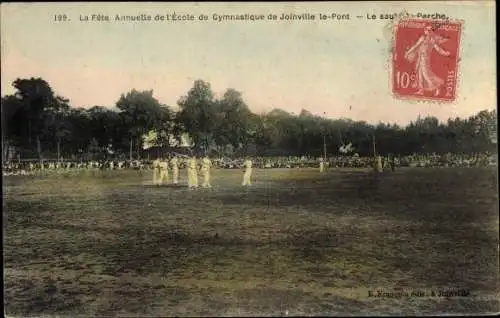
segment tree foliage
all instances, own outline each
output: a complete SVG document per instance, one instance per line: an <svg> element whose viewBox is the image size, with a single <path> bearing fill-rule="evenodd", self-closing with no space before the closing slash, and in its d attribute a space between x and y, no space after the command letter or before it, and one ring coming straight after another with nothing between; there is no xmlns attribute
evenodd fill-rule
<svg viewBox="0 0 500 318"><path fill-rule="evenodd" d="M185 127L186 132L190 135L194 142L195 148L198 152L202 150L206 151L214 141L214 137L217 125L217 121L218 117L216 103L210 84L202 80L197 80L187 94L178 101L178 104L181 109L178 118L179 122Z"/></svg>
<svg viewBox="0 0 500 318"><path fill-rule="evenodd" d="M14 80L15 94L3 96L1 100L2 118L2 132L4 147L17 146L33 156L49 153L45 156L70 156L91 151L107 157L110 145L115 154L129 154L133 148L135 156L140 157L142 153L143 136L154 130L158 146L169 146L173 137L179 140L187 132L194 142L194 148L201 152L217 148L219 154L227 153L224 149L231 148L233 152L260 155L303 155L322 156L324 142L329 155L337 155L341 146L350 143L360 155L373 155L373 140L378 154L447 153L496 152L497 111L484 110L468 118L451 118L442 123L436 117L419 117L404 127L388 123L371 124L361 121L353 121L349 119L328 119L314 115L305 108L297 115L278 108L263 114L252 113L240 92L235 89L227 89L220 98L216 98L209 83L202 80L195 81L192 88L178 101L179 111L175 112L168 106L161 104L153 95L153 91L139 91L134 89L121 95L114 108L103 106L95 106L88 108L72 108L69 100L57 95L46 81L40 78Z"/></svg>

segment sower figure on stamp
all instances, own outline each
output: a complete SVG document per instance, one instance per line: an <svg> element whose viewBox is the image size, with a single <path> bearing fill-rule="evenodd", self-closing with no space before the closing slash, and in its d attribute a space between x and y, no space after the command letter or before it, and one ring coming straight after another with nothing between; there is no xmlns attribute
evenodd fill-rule
<svg viewBox="0 0 500 318"><path fill-rule="evenodd" d="M174 156L171 160L170 162L172 167L172 175L173 183L174 185L178 184L179 169L178 164L179 166L178 160L176 156Z"/></svg>
<svg viewBox="0 0 500 318"><path fill-rule="evenodd" d="M202 166L201 171L203 175L204 179L202 186L205 188L211 188L210 179L210 169L212 164L210 160L206 155L202 160Z"/></svg>
<svg viewBox="0 0 500 318"><path fill-rule="evenodd" d="M447 39L434 33L431 26L425 26L424 33L418 40L405 54L404 58L411 62L415 62L416 80L413 87L419 89L415 94L423 95L425 91L434 91L435 96L439 95L441 86L444 84L444 80L432 72L430 58L433 49L439 54L443 56L450 56L450 52L444 50L438 45L447 41Z"/></svg>
<svg viewBox="0 0 500 318"><path fill-rule="evenodd" d="M244 163L244 172L242 186L251 186L251 182L252 166L252 160L251 162L250 158L247 158Z"/></svg>

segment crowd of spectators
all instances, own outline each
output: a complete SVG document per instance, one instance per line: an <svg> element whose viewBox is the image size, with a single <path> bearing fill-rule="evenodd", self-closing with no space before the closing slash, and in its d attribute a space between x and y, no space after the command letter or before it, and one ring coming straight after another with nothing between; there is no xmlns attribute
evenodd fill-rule
<svg viewBox="0 0 500 318"><path fill-rule="evenodd" d="M16 174L31 174L35 172L41 172L77 170L107 170L132 169L139 170L150 169L152 165L152 160L112 160L86 161L88 162L47 160L41 162L37 160L29 160L6 163L3 166L3 175ZM483 167L497 164L497 156L490 153L458 154L416 154L405 156L382 156L383 167L393 160L396 167ZM299 168L317 168L322 158L306 156L300 157L251 157L253 167L267 169L280 168L284 169ZM356 155L326 157L326 166L332 168L370 168L374 166L374 157L360 157ZM221 157L212 159L213 167L217 169L241 169L245 158L238 158ZM179 168L184 169L186 164L185 158L179 158Z"/></svg>

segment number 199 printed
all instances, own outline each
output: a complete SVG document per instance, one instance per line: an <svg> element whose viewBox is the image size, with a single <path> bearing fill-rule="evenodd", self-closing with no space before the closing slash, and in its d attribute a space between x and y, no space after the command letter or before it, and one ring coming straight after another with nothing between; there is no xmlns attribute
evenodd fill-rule
<svg viewBox="0 0 500 318"><path fill-rule="evenodd" d="M65 22L70 21L69 17L65 14L54 14L54 21L57 22Z"/></svg>

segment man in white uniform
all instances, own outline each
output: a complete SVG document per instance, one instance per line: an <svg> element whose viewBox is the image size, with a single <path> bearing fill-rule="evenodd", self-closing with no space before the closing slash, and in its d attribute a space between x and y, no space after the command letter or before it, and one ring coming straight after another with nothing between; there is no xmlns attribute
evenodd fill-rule
<svg viewBox="0 0 500 318"><path fill-rule="evenodd" d="M204 180L202 186L205 188L211 188L210 179L210 169L212 164L210 159L206 156L202 159L202 166L201 171L204 178Z"/></svg>
<svg viewBox="0 0 500 318"><path fill-rule="evenodd" d="M324 172L325 168L325 164L322 157L321 159L320 157L320 161L319 166L320 172Z"/></svg>
<svg viewBox="0 0 500 318"><path fill-rule="evenodd" d="M252 161L248 158L247 158L244 163L244 172L242 186L251 186L251 182L252 166Z"/></svg>
<svg viewBox="0 0 500 318"><path fill-rule="evenodd" d="M383 169L381 156L379 156L377 157L376 166L376 171L379 172L383 172Z"/></svg>
<svg viewBox="0 0 500 318"><path fill-rule="evenodd" d="M177 157L174 156L171 160L172 171L173 183L174 184L178 184L179 169L178 164L179 164L178 161Z"/></svg>
<svg viewBox="0 0 500 318"><path fill-rule="evenodd" d="M188 181L188 187L189 189L193 189L198 187L197 163L196 156L191 157L193 158L188 159L187 163Z"/></svg>
<svg viewBox="0 0 500 318"><path fill-rule="evenodd" d="M160 162L159 158L158 158L153 161L153 184L157 185L157 186L159 185L160 173Z"/></svg>
<svg viewBox="0 0 500 318"><path fill-rule="evenodd" d="M162 158L159 165L160 167L160 179L159 183L162 184L168 183L169 167L167 159L163 158Z"/></svg>

